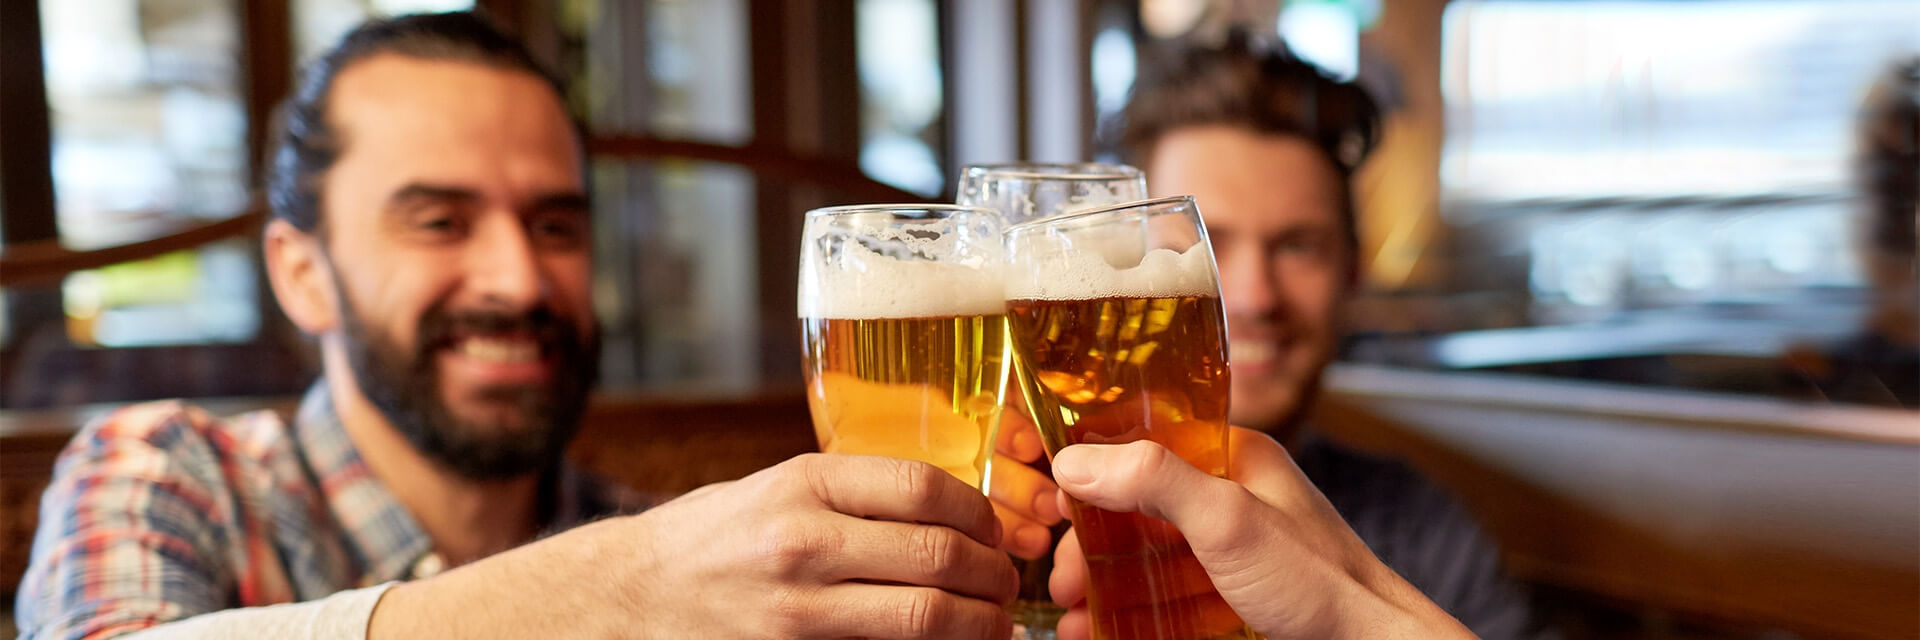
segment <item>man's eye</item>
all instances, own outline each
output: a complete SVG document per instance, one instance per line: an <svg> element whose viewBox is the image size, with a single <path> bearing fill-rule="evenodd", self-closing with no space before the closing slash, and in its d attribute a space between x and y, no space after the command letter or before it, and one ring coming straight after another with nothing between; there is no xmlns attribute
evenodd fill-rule
<svg viewBox="0 0 1920 640"><path fill-rule="evenodd" d="M577 216L565 216L558 215L544 217L534 220L529 226L530 233L536 238L551 243L573 244L585 241L588 234L586 223Z"/></svg>
<svg viewBox="0 0 1920 640"><path fill-rule="evenodd" d="M1301 237L1295 237L1284 240L1280 245L1280 249L1285 252L1299 254L1313 253L1319 251L1319 243L1307 238Z"/></svg>

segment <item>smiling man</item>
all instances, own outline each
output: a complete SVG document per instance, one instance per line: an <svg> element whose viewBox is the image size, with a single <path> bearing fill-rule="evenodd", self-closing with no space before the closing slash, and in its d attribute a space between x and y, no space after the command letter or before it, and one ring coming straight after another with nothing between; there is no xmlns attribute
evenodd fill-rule
<svg viewBox="0 0 1920 640"><path fill-rule="evenodd" d="M926 464L876 458L806 455L732 483L708 487L643 513L582 523L609 512L609 491L565 465L561 454L577 427L595 373L598 333L590 298L591 242L581 140L556 87L518 45L469 13L402 17L363 25L309 69L291 103L268 185L274 217L264 233L265 264L276 298L293 323L319 340L325 370L291 422L266 412L221 419L179 401L138 405L86 427L63 453L42 503L42 519L16 609L25 638L253 638L586 637L1007 638L1015 578L993 508L978 491Z"/></svg>
<svg viewBox="0 0 1920 640"><path fill-rule="evenodd" d="M1404 465L1343 449L1311 434L1302 420L1342 336L1341 316L1358 280L1356 217L1349 181L1379 137L1379 114L1374 102L1359 86L1335 81L1280 47L1265 51L1241 34L1223 48L1192 50L1142 80L1126 109L1121 143L1130 160L1146 170L1152 196L1193 195L1201 207L1218 264L1232 356L1231 420L1285 443L1294 462L1378 559L1483 638L1514 638L1534 632L1524 594L1500 573L1496 549L1457 502Z"/></svg>

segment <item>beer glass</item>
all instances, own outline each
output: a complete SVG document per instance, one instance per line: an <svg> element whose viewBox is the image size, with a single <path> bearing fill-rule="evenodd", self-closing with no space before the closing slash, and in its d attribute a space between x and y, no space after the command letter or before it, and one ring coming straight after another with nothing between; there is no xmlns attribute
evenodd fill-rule
<svg viewBox="0 0 1920 640"><path fill-rule="evenodd" d="M1215 264L1198 209L1189 196L1126 203L1012 225L1007 230L1007 316L1021 385L1050 455L1073 443L1119 444L1144 439L1159 443L1203 471L1223 477L1227 469L1229 373L1224 318ZM1139 514L1102 511L1076 502L1071 507L1072 520L1090 569L1089 606L1095 640L1188 640L1257 638L1221 599L1182 536L1169 523Z"/></svg>
<svg viewBox="0 0 1920 640"><path fill-rule="evenodd" d="M957 201L960 205L983 206L999 210L1008 225L1021 223L1082 209L1146 199L1145 177L1141 171L1128 165L1095 163L1005 163L966 166L962 172Z"/></svg>
<svg viewBox="0 0 1920 640"><path fill-rule="evenodd" d="M993 210L951 205L870 205L816 209L806 214L799 272L798 313L802 324L806 392L818 441L825 452L888 456L929 462L984 491L1009 368L1005 338L1001 221Z"/></svg>
<svg viewBox="0 0 1920 640"><path fill-rule="evenodd" d="M1002 163L971 165L963 169L958 191L958 204L990 207L1000 212L1007 224L1016 224L1088 208L1140 200L1147 197L1144 174L1134 167L1117 164L1085 163ZM1020 640L1052 640L1057 622L1065 610L1052 602L1048 592L1048 578L1052 565L1050 554L1031 561L1015 557L1014 561L1021 576L1020 594L1012 609ZM1009 405L1017 408L1021 406L1016 387Z"/></svg>

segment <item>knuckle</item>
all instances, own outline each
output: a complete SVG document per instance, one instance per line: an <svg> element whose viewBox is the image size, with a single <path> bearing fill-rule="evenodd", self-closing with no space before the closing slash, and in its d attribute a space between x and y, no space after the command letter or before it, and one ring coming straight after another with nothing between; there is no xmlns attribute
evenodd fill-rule
<svg viewBox="0 0 1920 640"><path fill-rule="evenodd" d="M952 576L958 569L962 561L962 551L960 543L949 530L943 528L919 527L914 530L914 546L921 561L924 574L933 579L940 580Z"/></svg>
<svg viewBox="0 0 1920 640"><path fill-rule="evenodd" d="M1125 478L1130 485L1146 482L1153 478L1160 477L1169 470L1167 466L1172 456L1167 449L1151 441L1141 440L1121 446L1118 463L1121 478Z"/></svg>
<svg viewBox="0 0 1920 640"><path fill-rule="evenodd" d="M914 589L901 602L900 619L905 620L914 635L923 635L941 629L949 615L951 604L946 602L940 591L931 589Z"/></svg>
<svg viewBox="0 0 1920 640"><path fill-rule="evenodd" d="M777 577L792 578L814 564L820 556L841 546L841 533L835 529L811 524L794 517L778 517L769 520L762 528L758 537L758 554L764 565Z"/></svg>
<svg viewBox="0 0 1920 640"><path fill-rule="evenodd" d="M945 486L938 475L945 472L924 462L912 461L903 461L903 463L895 466L900 496L910 505L918 509L930 509L938 506L944 498Z"/></svg>

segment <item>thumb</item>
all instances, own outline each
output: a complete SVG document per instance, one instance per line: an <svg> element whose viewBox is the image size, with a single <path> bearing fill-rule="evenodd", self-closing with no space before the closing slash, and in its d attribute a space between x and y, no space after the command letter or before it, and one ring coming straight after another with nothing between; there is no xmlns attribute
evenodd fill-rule
<svg viewBox="0 0 1920 640"><path fill-rule="evenodd" d="M1123 445L1074 445L1061 450L1054 458L1053 471L1059 487L1073 497L1093 506L1110 511L1135 512L1169 521L1178 529L1187 533L1191 543L1195 533L1218 530L1226 522L1215 522L1222 516L1250 506L1259 499L1235 482L1206 474L1157 443L1143 440Z"/></svg>

